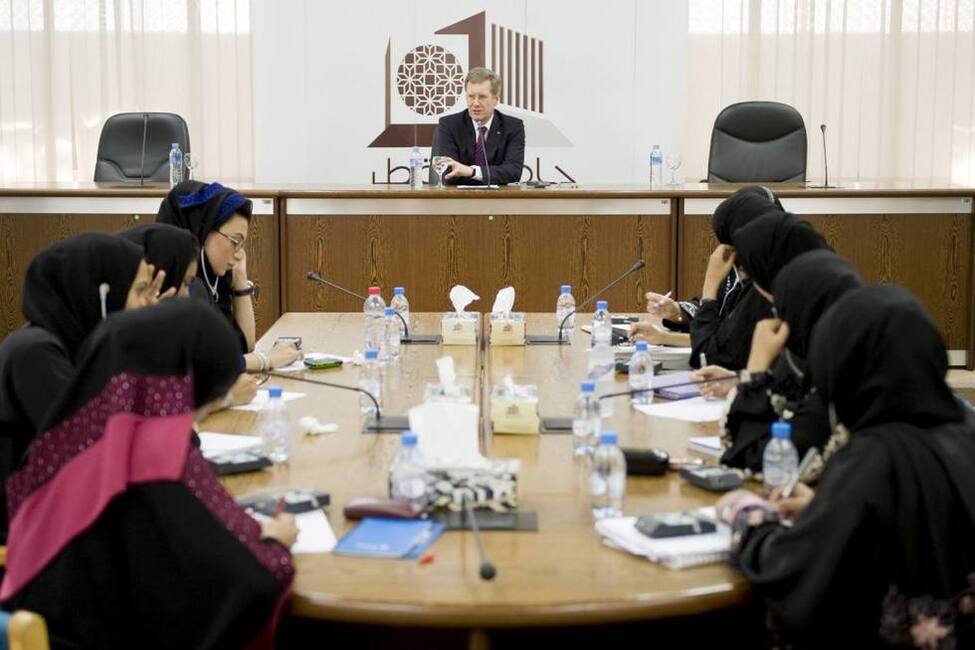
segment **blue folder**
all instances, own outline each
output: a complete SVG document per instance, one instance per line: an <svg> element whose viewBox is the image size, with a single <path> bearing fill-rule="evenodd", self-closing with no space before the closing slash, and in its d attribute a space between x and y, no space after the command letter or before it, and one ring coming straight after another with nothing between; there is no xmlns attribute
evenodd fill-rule
<svg viewBox="0 0 975 650"><path fill-rule="evenodd" d="M366 557L391 558L417 558L441 535L445 528L445 524L424 520L410 520L375 518L365 518L358 525L343 536L338 542L333 552L339 554Z"/></svg>

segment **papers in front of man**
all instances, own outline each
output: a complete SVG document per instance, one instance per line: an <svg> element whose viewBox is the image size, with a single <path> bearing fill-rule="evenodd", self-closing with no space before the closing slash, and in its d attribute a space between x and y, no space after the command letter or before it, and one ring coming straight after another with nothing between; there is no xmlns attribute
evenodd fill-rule
<svg viewBox="0 0 975 650"><path fill-rule="evenodd" d="M621 517L596 520L595 530L609 546L643 557L672 569L680 569L705 564L725 561L729 555L731 537L730 528L722 523L717 523L716 532L663 538L652 538L639 531L636 526L637 517ZM712 506L691 511L694 516L708 521L717 522L715 510Z"/></svg>

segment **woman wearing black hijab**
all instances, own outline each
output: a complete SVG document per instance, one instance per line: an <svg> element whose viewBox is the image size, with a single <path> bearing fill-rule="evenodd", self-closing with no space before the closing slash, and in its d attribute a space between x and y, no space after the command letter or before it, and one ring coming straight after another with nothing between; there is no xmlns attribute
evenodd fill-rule
<svg viewBox="0 0 975 650"><path fill-rule="evenodd" d="M736 269L732 237L735 232L763 214L782 209L781 201L765 186L750 186L738 190L717 207L711 219L712 228L719 244L709 259L700 299L679 302L652 292L647 294L648 311L652 316L663 319L664 329L654 323L640 323L633 327L634 337L656 344L693 347L690 362L692 367L699 367L702 352L709 363L736 369L743 367L747 356L748 343L755 321L769 316L767 306L752 296L749 284ZM680 333L689 330L690 337Z"/></svg>
<svg viewBox="0 0 975 650"><path fill-rule="evenodd" d="M142 250L133 244L107 234L93 233L68 238L45 249L35 256L27 270L22 299L22 309L27 325L8 334L0 344L0 538L6 535L6 501L3 497L3 482L24 454L30 441L39 433L43 420L71 377L80 345L107 313L152 304L159 285L152 283L152 268L144 262Z"/></svg>
<svg viewBox="0 0 975 650"><path fill-rule="evenodd" d="M970 475L975 462L975 419L946 386L947 358L944 343L924 309L912 295L894 285L864 287L848 293L831 308L814 329L809 358L812 383L850 439L828 462L815 493L804 485L788 500L774 495L771 506L752 494L735 492L719 501L718 512L733 524L732 559L764 599L780 632L799 647L868 647L973 648L973 602L975 598L975 483ZM779 517L795 515L793 527L780 526Z"/></svg>
<svg viewBox="0 0 975 650"><path fill-rule="evenodd" d="M252 215L252 202L236 191L215 182L207 184L196 181L183 181L173 188L162 202L157 217L157 223L169 224L188 231L195 236L200 245L197 281L191 290L193 294L201 293L222 312L233 327L245 361L245 368L250 371L263 371L288 365L300 358L300 354L293 345L275 345L268 354L254 349L256 332L252 298L257 288L247 277L246 254L245 247Z"/></svg>
<svg viewBox="0 0 975 650"><path fill-rule="evenodd" d="M829 248L828 243L813 227L810 223L793 214L785 212L776 212L761 216L746 226L735 232L733 236L737 260L753 284L757 286L768 301L772 301L771 291L775 278L785 265L802 253L812 250Z"/></svg>
<svg viewBox="0 0 975 650"><path fill-rule="evenodd" d="M792 440L802 457L808 448L815 446L822 452L831 433L825 406L813 388L807 369L809 342L815 325L826 310L847 292L863 286L860 276L851 264L831 251L823 249L803 253L786 265L778 275L773 285L776 312L779 319L759 322L759 332L754 336L747 366L747 380L740 385L726 418L724 429L725 451L721 459L722 464L759 472L762 468L762 458L772 422L782 419L792 423Z"/></svg>
<svg viewBox="0 0 975 650"><path fill-rule="evenodd" d="M158 223L138 225L119 232L118 236L134 243L143 248L146 259L158 271L166 271L165 280L161 287L161 299L175 295L189 296L189 285L197 275L199 246L194 235L188 231L171 225Z"/></svg>
<svg viewBox="0 0 975 650"><path fill-rule="evenodd" d="M262 528L227 495L192 440L192 423L224 395L237 376L239 353L228 323L210 307L188 298L176 298L151 309L115 315L99 326L86 343L75 376L38 439L31 446L23 467L9 478L10 532L5 574L0 592L5 607L29 609L44 615L56 648L211 648L272 647L274 627L294 575L288 550L296 535L292 517L278 517Z"/></svg>

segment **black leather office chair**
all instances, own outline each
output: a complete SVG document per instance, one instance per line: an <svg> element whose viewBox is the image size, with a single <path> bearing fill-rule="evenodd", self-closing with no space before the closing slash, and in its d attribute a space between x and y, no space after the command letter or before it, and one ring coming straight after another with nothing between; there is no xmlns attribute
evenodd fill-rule
<svg viewBox="0 0 975 650"><path fill-rule="evenodd" d="M172 143L177 142L184 153L189 151L189 133L185 120L177 114L157 112L115 114L106 120L100 136L94 178L96 182L116 181L123 182L139 182L143 177L146 182L169 182L169 154Z"/></svg>
<svg viewBox="0 0 975 650"><path fill-rule="evenodd" d="M807 136L803 118L795 108L782 103L766 101L752 101L733 104L722 110L715 120L711 140L707 181L713 183L786 182L804 182L806 178Z"/></svg>

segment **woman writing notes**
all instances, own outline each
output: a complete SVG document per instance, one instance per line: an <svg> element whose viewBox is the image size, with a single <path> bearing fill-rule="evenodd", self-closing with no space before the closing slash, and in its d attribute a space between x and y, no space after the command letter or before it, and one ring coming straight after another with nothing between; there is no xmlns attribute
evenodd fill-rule
<svg viewBox="0 0 975 650"><path fill-rule="evenodd" d="M208 306L187 298L178 298L149 309L112 316L95 330L82 351L77 371L40 436L31 445L24 466L9 478L10 530L6 569L0 593L6 609L25 608L45 616L55 648L272 648L274 627L294 574L288 549L297 536L292 517L283 515L262 524L250 518L224 490L191 440L193 423L217 406L239 372L239 351L228 323Z"/></svg>
<svg viewBox="0 0 975 650"><path fill-rule="evenodd" d="M778 632L796 647L866 647L972 648L975 581L975 419L946 386L947 356L944 343L923 307L908 292L891 285L859 288L846 294L823 317L814 330L808 363L814 387L850 439L828 462L815 491L801 485L789 499L774 492L770 504L752 493L734 492L718 501L718 514L733 525L732 559L766 602ZM779 524L783 518L795 519L791 529Z"/></svg>
<svg viewBox="0 0 975 650"><path fill-rule="evenodd" d="M770 315L768 304L753 292L749 281L736 264L732 236L740 229L761 215L782 208L778 198L766 187L753 186L740 189L720 204L712 216L711 225L719 244L709 258L700 300L678 302L665 295L647 293L647 309L651 317L661 319L666 329L654 322L634 324L631 337L655 344L692 347L690 365L697 368L702 354L711 363L734 369L743 369L755 322Z"/></svg>

